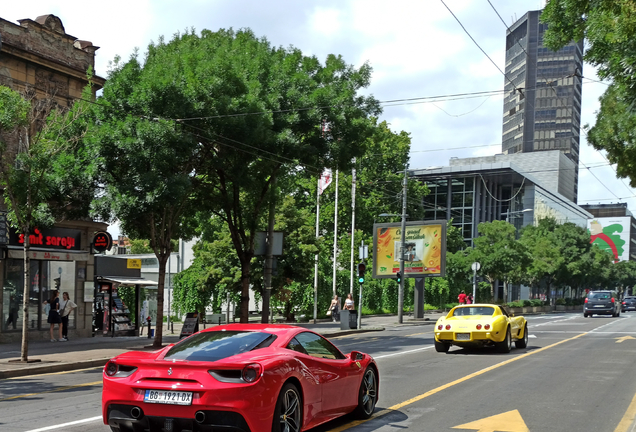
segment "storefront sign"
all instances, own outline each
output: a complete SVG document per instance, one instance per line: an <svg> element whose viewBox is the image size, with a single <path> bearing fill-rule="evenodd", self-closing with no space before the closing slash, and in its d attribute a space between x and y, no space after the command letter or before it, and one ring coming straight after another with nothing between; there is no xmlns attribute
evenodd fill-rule
<svg viewBox="0 0 636 432"><path fill-rule="evenodd" d="M179 339L189 336L199 331L198 324L199 319L198 318L198 313L187 313L186 317L183 324Z"/></svg>
<svg viewBox="0 0 636 432"><path fill-rule="evenodd" d="M96 252L104 252L111 249L112 245L112 237L109 232L103 231L95 233L93 240L93 247Z"/></svg>
<svg viewBox="0 0 636 432"><path fill-rule="evenodd" d="M127 268L130 269L141 269L141 259L127 259Z"/></svg>
<svg viewBox="0 0 636 432"><path fill-rule="evenodd" d="M34 228L33 232L29 236L29 240L30 246L40 248L54 249L81 250L81 231L72 229L60 228L42 229ZM10 238L9 245L24 246L24 234L13 230L10 230Z"/></svg>
<svg viewBox="0 0 636 432"><path fill-rule="evenodd" d="M29 258L36 260L65 261L89 261L89 253L66 253L58 251L29 251ZM21 250L10 249L8 254L9 258L20 259L24 258L24 252Z"/></svg>

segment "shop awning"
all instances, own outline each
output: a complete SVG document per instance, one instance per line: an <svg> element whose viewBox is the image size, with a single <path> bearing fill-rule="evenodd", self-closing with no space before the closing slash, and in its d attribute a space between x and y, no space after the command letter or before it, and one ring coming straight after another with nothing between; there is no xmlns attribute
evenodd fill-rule
<svg viewBox="0 0 636 432"><path fill-rule="evenodd" d="M97 276L97 281L103 281L108 282L117 283L121 285L130 285L153 286L157 286L158 282L143 278L139 277L131 277L109 276Z"/></svg>

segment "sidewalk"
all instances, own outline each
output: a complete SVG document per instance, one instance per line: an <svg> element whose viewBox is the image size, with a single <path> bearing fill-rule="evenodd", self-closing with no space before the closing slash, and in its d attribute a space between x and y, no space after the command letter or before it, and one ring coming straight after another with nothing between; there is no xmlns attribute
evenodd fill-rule
<svg viewBox="0 0 636 432"><path fill-rule="evenodd" d="M19 377L48 373L68 371L102 366L111 358L129 350L152 350L151 346L153 339L147 339L147 328L144 328L144 335L139 337L118 337L114 338L100 336L71 340L67 342L33 341L29 343L29 363L15 362L21 358L21 347L20 343L0 344L0 379ZM363 316L361 329L353 329L341 330L340 323L322 320L316 323L300 323L295 325L304 327L328 337L332 337L355 333L362 333L372 331L381 331L393 327L420 325L433 325L441 314L437 313L431 314L427 313L424 319L414 319L406 314L403 318L403 324L398 324L397 315ZM164 345L178 342L182 323L174 323L174 334L164 326L163 335L163 341Z"/></svg>

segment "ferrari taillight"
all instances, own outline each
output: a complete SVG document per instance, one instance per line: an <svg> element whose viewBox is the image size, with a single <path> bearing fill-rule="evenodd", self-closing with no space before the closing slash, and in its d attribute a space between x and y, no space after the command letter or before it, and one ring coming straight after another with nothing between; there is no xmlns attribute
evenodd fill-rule
<svg viewBox="0 0 636 432"><path fill-rule="evenodd" d="M484 324L484 329L487 330L489 330L491 328L490 324L486 324L485 326Z"/></svg>
<svg viewBox="0 0 636 432"><path fill-rule="evenodd" d="M104 369L105 373L109 376L111 377L115 375L116 374L118 370L118 366L115 362L111 361L109 361L106 365Z"/></svg>
<svg viewBox="0 0 636 432"><path fill-rule="evenodd" d="M477 324L476 327L477 330L481 330L482 326L481 324Z"/></svg>
<svg viewBox="0 0 636 432"><path fill-rule="evenodd" d="M261 377L263 369L261 365L257 363L253 363L244 367L242 374L242 379L248 383L252 383L256 381Z"/></svg>
<svg viewBox="0 0 636 432"><path fill-rule="evenodd" d="M445 327L446 330L450 330L451 329L451 325L449 324L448 323Z"/></svg>
<svg viewBox="0 0 636 432"><path fill-rule="evenodd" d="M441 324L440 324L437 326L438 330L442 330L443 329L443 325Z"/></svg>

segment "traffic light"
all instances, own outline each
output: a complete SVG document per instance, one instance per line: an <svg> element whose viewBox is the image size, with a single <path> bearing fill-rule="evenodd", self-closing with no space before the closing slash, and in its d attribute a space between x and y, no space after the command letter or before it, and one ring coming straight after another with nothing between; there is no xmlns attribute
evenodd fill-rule
<svg viewBox="0 0 636 432"><path fill-rule="evenodd" d="M363 263L359 263L358 266L358 275L359 277L358 282L360 283L364 283L364 278L366 269L366 265Z"/></svg>
<svg viewBox="0 0 636 432"><path fill-rule="evenodd" d="M61 278L54 278L55 287L56 288L54 289L59 291L60 287Z"/></svg>
<svg viewBox="0 0 636 432"><path fill-rule="evenodd" d="M401 279L402 277L400 272L397 272L396 275L396 280L398 284L401 283Z"/></svg>

